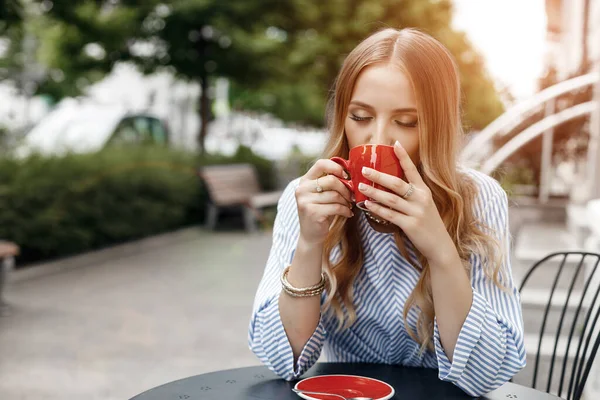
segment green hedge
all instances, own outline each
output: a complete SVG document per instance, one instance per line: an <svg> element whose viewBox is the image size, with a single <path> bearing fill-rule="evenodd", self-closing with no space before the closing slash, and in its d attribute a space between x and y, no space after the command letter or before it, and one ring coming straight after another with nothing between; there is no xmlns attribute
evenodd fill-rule
<svg viewBox="0 0 600 400"><path fill-rule="evenodd" d="M99 153L49 158L34 156L24 160L0 159L0 238L16 242L23 248L19 264L65 256L151 235L202 222L206 195L196 173L200 163L195 155L162 148L143 148L139 149L113 149ZM241 148L234 157L206 156L203 164L253 163L257 169L261 184L266 190L274 187L275 181L271 162L256 156L246 148Z"/></svg>

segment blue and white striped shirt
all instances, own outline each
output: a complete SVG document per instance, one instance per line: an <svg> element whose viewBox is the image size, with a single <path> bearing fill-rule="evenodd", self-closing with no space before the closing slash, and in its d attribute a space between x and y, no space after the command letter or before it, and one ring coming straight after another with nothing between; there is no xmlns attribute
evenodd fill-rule
<svg viewBox="0 0 600 400"><path fill-rule="evenodd" d="M421 346L410 337L404 325L403 314L404 304L419 279L419 273L401 254L395 242L394 235L375 231L361 212L359 228L364 251L364 264L354 283L354 301L358 320L348 329L338 332L336 319L329 313L323 315L314 333L307 343L295 365L293 354L280 317L278 301L281 290L280 276L284 268L291 263L299 235L299 223L294 192L299 183L296 179L288 185L279 202L273 234L273 244L255 300L249 331L249 346L261 361L278 375L287 380L297 379L319 359L322 348L328 361L398 364L417 367L439 368L439 379L454 383L469 395L480 396L502 385L525 366L525 352L523 336L523 325L519 294L513 283L509 257L505 257L505 268L507 279L503 282L508 290L502 291L484 274L479 255L471 255L472 268L471 279L473 291L472 306L460 332L455 348L453 362L449 361L441 344L437 324L434 320L434 351L419 352ZM495 231L507 256L510 249L506 193L493 178L473 170L467 170L467 175L474 179L480 191L474 208L477 217ZM407 317L409 326L415 330L418 315L413 306ZM407 240L406 247L413 262L418 263L411 243ZM331 256L335 260L335 250Z"/></svg>

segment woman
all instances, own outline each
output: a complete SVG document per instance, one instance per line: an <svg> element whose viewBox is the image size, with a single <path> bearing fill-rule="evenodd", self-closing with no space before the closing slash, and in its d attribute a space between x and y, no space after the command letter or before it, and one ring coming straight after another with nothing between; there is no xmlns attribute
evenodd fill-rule
<svg viewBox="0 0 600 400"><path fill-rule="evenodd" d="M249 332L250 349L273 371L288 381L299 377L318 360L323 346L328 361L383 363L438 368L440 379L452 382L472 396L480 396L502 385L526 365L519 294L513 283L509 262L509 237L506 194L493 178L457 165L457 152L462 136L460 116L460 86L456 66L449 52L435 39L414 29L385 29L367 38L348 55L337 78L330 108L330 137L324 156L303 177L290 183L280 200L273 235L273 245L255 301ZM334 156L348 157L349 148L366 143L393 145L405 174L405 180L368 169L362 172L371 180L391 190L393 194L368 186L360 190L377 202L367 202L364 212L352 206L352 193L337 179L346 175L341 166L328 159Z"/></svg>

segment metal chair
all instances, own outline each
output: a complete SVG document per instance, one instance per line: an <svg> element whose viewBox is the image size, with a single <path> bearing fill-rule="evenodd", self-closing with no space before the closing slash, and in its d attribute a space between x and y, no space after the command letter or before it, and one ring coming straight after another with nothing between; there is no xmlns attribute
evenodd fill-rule
<svg viewBox="0 0 600 400"><path fill-rule="evenodd" d="M600 334L596 328L600 314L600 274L596 275L600 261L600 254L585 252L568 251L552 253L535 263L526 274L519 288L520 293L534 272L540 267L559 262L557 269L552 279L552 285L544 313L540 331L537 352L534 366L532 387L535 389L540 366L540 355L545 333L553 327L553 322L548 319L553 304L552 301L559 285L567 285L566 299L562 308L558 322L551 357L546 392L550 393L554 380L555 364L558 358L563 357L562 363L558 362L558 367L562 364L558 386L557 395L561 397L566 389L567 400L578 400L582 397L583 391L600 344ZM565 318L576 283L583 287L580 293L578 288L571 305L577 305L572 323L565 324ZM562 330L569 331L564 352L558 350ZM568 369L569 353L576 345L576 349L573 359L570 375L567 377ZM571 277L564 273L567 262L576 268L570 271ZM586 308L585 317L579 322L580 315ZM544 274L548 273L549 268L544 268ZM582 297L577 301L578 296Z"/></svg>

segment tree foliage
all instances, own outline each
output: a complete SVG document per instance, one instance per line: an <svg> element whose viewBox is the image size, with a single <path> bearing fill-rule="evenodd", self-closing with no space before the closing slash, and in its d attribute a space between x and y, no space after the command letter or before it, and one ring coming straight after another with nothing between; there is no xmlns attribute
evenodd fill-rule
<svg viewBox="0 0 600 400"><path fill-rule="evenodd" d="M203 123L200 135L201 141L205 134L211 106L210 87L215 77L227 77L232 83L231 100L234 107L270 112L285 120L321 126L329 90L345 56L357 43L376 30L385 27L416 27L440 39L457 58L463 83L465 120L468 127L479 130L501 113L502 105L487 73L481 56L473 47L464 33L451 29L452 5L451 0L333 0L325 2L314 0L147 0L143 2L128 0L56 0L52 1L29 0L43 11L28 25L37 33L36 58L46 69L46 79L40 82L39 92L50 93L57 97L76 94L108 73L117 62L134 62L145 74L165 68L188 80L201 84L203 96L198 106Z"/></svg>
<svg viewBox="0 0 600 400"><path fill-rule="evenodd" d="M21 23L23 19L23 11L21 2L18 0L0 0L0 34L2 34L12 27Z"/></svg>
<svg viewBox="0 0 600 400"><path fill-rule="evenodd" d="M387 27L401 28L406 27L416 27L434 36L444 43L454 55L459 66L462 83L465 124L470 129L482 129L504 110L494 87L494 83L487 74L482 56L475 50L465 33L451 29L452 11L452 2L447 0L433 1L411 0L380 0L376 1L358 0L351 1L343 0L320 2L313 0L293 0L296 8L295 18L286 21L290 25L283 27L288 33L286 52L281 55L286 70L276 76L284 76L266 87L262 87L256 92L243 85L235 88L232 98L233 106L243 108L266 109L289 120L298 120L312 124L322 124L325 105L329 90L346 55L363 39L376 30Z"/></svg>

